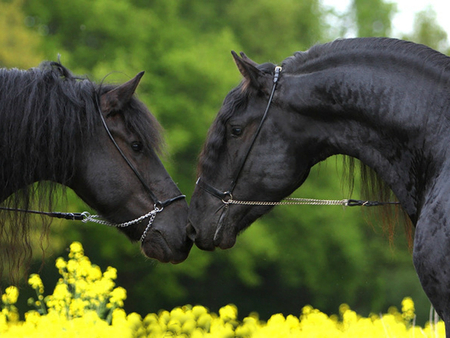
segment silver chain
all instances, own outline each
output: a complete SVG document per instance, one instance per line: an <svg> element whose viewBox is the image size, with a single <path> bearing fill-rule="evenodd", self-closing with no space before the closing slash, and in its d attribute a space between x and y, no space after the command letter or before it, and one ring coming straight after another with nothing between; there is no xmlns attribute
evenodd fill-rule
<svg viewBox="0 0 450 338"><path fill-rule="evenodd" d="M232 197L228 200L221 200L226 204L244 205L255 206L267 206L290 205L322 205L326 206L327 205L331 206L335 205L348 206L349 204L349 199L337 200L326 200L318 199L296 198L287 198L282 201L278 202L264 201L252 201L234 200Z"/></svg>
<svg viewBox="0 0 450 338"><path fill-rule="evenodd" d="M82 221L84 223L90 222L117 228L123 228L140 222L146 218L150 217L149 222L140 239L142 243L145 238L148 231L153 223L157 213L163 211L164 207L159 207L155 205L153 210L144 215L143 215L136 219L121 223L112 223L102 219L100 215L92 215L86 211L82 213L83 217L84 217Z"/></svg>
<svg viewBox="0 0 450 338"><path fill-rule="evenodd" d="M156 216L156 212L154 213L150 216L150 218L149 222L142 235L140 239L141 244L142 243L146 237L148 231L152 225L154 220Z"/></svg>

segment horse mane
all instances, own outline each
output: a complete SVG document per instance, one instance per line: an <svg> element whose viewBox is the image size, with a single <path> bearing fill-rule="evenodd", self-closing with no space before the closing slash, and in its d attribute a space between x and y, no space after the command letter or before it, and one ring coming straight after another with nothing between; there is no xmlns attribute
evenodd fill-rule
<svg viewBox="0 0 450 338"><path fill-rule="evenodd" d="M58 62L44 62L38 67L27 70L9 69L0 69L0 147L2 155L0 159L0 181L3 185L0 191L0 197L7 199L0 204L5 207L22 209L37 208L41 210L52 209L56 197L65 194L65 189L55 182L68 183L74 174L74 169L80 153L89 142L96 142L96 133L101 125L99 109L97 105L100 95L117 86L111 85L98 85L86 78L76 76ZM34 225L26 214L0 211L0 278L4 269L8 267L9 275L15 283L21 276L20 267L30 265L32 254L30 231ZM133 98L122 113L126 126L140 138L145 146L160 151L162 142L161 127L141 102ZM41 248L44 239L48 237L50 221L42 219L41 241ZM37 177L46 179L35 184ZM9 196L4 196L5 192L16 192Z"/></svg>
<svg viewBox="0 0 450 338"><path fill-rule="evenodd" d="M357 57L359 61L363 59L367 62L378 61L382 58L389 60L389 63L400 63L411 66L410 70L421 70L426 67L427 73L432 73L440 77L450 66L450 58L443 54L427 46L408 41L390 38L355 38L351 39L339 39L328 43L315 45L306 51L300 51L282 61L283 72L293 74L300 74L315 71L339 64L348 63L352 63Z"/></svg>

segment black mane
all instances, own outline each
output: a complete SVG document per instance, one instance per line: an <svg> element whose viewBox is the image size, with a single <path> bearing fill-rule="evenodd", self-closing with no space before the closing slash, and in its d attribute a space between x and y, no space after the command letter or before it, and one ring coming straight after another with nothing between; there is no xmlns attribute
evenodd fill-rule
<svg viewBox="0 0 450 338"><path fill-rule="evenodd" d="M389 38L356 38L352 39L340 39L324 44L314 46L304 52L297 52L292 56L285 59L282 64L283 72L294 74L306 73L338 64L351 63L357 58L359 63L362 60L380 65L380 59L383 58L392 63L398 64L400 62L411 67L411 69L421 69L427 66L427 73L436 73L437 76L441 76L443 71L450 67L450 59L449 57L426 46L407 41Z"/></svg>
<svg viewBox="0 0 450 338"><path fill-rule="evenodd" d="M15 208L29 208L32 203L35 208L45 209L51 207L54 196L59 186L51 181L57 181L62 183L69 182L74 173L75 164L84 146L90 142L95 142L102 127L98 105L100 95L116 87L112 85L98 85L85 78L74 76L67 68L56 62L44 62L39 67L24 71L16 69L0 69L0 181L2 185L0 192L3 206ZM25 216L0 211L0 240L3 244L0 253L0 259L12 266L30 259L29 229L30 225ZM139 137L145 146L159 151L162 141L160 127L156 120L141 102L134 97L122 113L126 126ZM45 178L45 182L29 185L36 181L36 177ZM44 225L43 234L49 230Z"/></svg>

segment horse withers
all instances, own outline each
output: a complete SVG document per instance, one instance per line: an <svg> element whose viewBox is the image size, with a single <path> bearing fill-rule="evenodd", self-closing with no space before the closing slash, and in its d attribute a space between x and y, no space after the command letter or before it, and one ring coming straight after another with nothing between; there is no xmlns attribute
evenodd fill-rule
<svg viewBox="0 0 450 338"><path fill-rule="evenodd" d="M158 154L162 144L161 127L145 106L134 95L143 73L121 85L98 85L85 78L76 77L58 62L44 62L38 67L26 71L14 69L0 69L0 196L3 207L27 209L38 206L41 210L52 206L53 198L61 185L69 187L91 207L101 214L107 224L116 225L133 241L141 240L142 251L147 256L165 262L177 263L186 259L192 245L186 234L185 229L188 207L186 202L159 159ZM31 254L29 244L29 223L23 213L0 210L0 238L2 242L2 257L18 264Z"/></svg>
<svg viewBox="0 0 450 338"><path fill-rule="evenodd" d="M359 160L374 171L378 177L395 195L415 228L413 251L414 264L425 292L446 325L447 337L450 336L450 158L447 154L450 141L450 58L425 46L395 39L379 38L363 38L338 40L327 44L315 46L305 52L299 52L283 61L280 68L270 63L258 65L243 54L232 54L243 77L241 84L230 92L211 127L199 160L199 179L191 200L189 213L188 233L198 247L207 250L233 247L237 235L273 207L257 204L232 204L229 200L254 201L279 201L293 192L306 180L311 167L333 155L342 154Z"/></svg>

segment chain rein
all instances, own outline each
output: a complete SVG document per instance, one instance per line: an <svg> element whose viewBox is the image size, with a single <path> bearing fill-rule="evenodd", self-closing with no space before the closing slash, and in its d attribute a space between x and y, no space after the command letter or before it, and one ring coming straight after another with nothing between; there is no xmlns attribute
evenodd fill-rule
<svg viewBox="0 0 450 338"><path fill-rule="evenodd" d="M222 200L223 203L228 205L231 204L237 205L258 206L268 206L291 205L328 205L332 206L333 205L337 205L348 206L350 199L334 200L311 199L305 198L286 198L283 200L278 202L266 201L253 201L235 200L231 198L227 200Z"/></svg>
<svg viewBox="0 0 450 338"><path fill-rule="evenodd" d="M304 205L327 206L341 206L345 207L354 206L362 206L369 207L373 206L392 205L401 204L395 201L384 202L364 200L347 199L337 200L314 199L306 198L286 198L281 201L277 202L267 201L254 201L234 200L231 195L229 200L222 199L222 201L226 206L231 204L235 205L258 206L268 206L291 205Z"/></svg>
<svg viewBox="0 0 450 338"><path fill-rule="evenodd" d="M158 207L155 203L153 210L146 214L139 217L139 218L118 224L109 222L103 219L98 215L92 215L87 211L80 213L83 217L82 222L85 223L90 222L108 226L110 227L123 228L127 227L134 224L138 223L145 219L149 217L149 222L147 226L142 234L140 238L140 242L143 242L146 236L156 217L156 214L163 211L164 207Z"/></svg>

